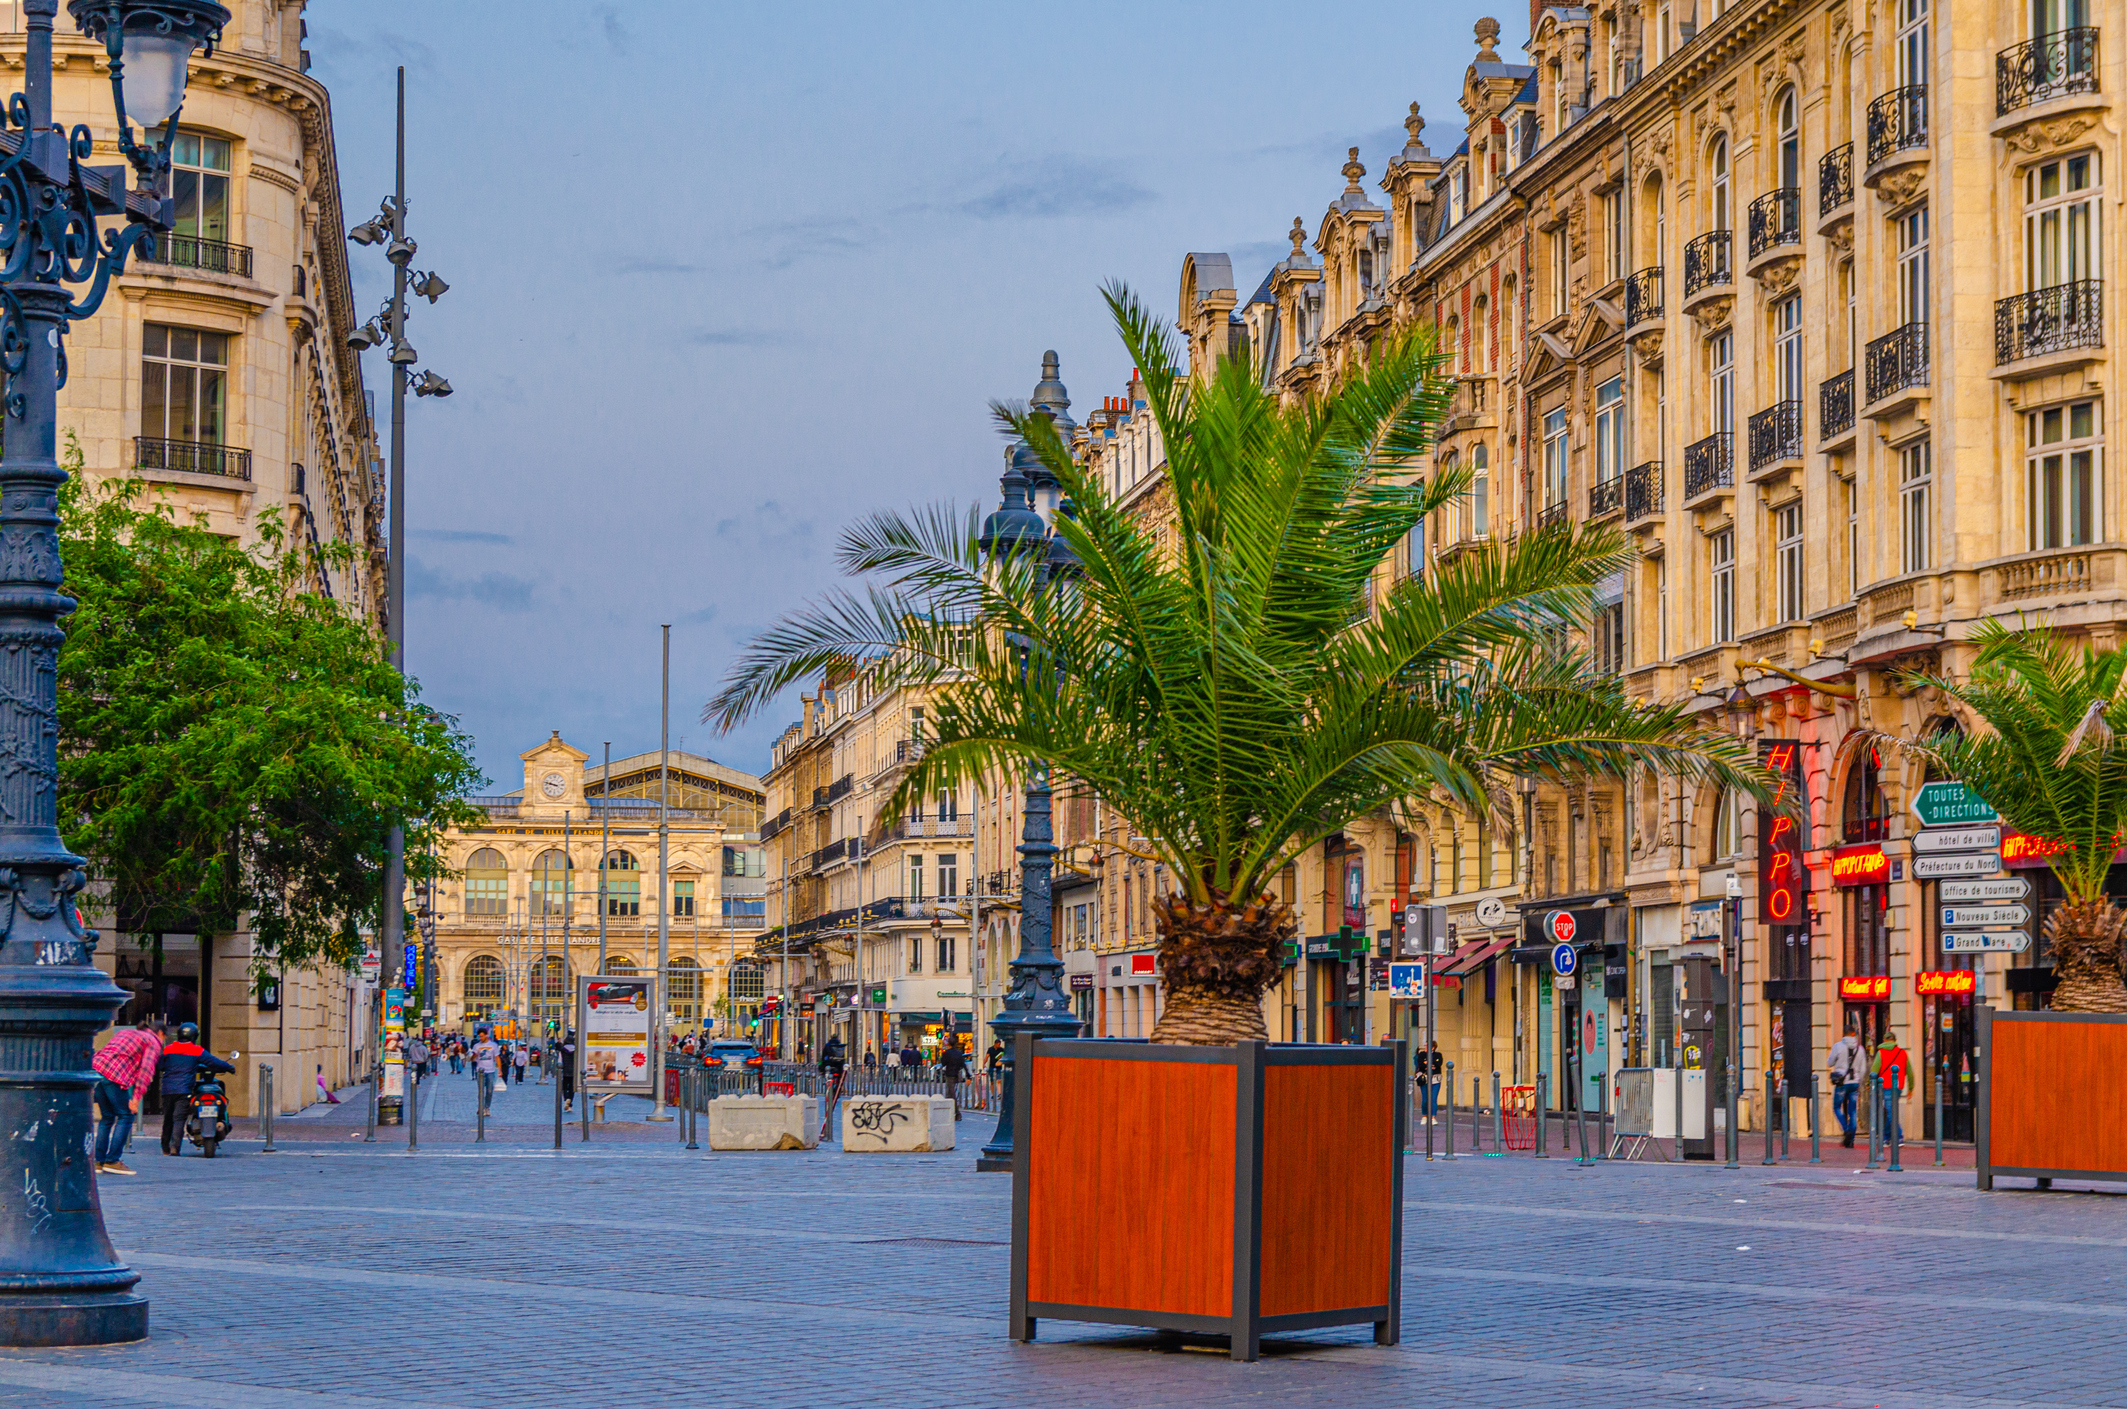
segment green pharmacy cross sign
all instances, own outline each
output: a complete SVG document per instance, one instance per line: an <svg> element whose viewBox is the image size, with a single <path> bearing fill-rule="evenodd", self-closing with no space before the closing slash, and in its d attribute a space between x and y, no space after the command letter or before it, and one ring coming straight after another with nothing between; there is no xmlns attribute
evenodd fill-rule
<svg viewBox="0 0 2127 1409"><path fill-rule="evenodd" d="M1999 820L1996 811L1963 783L1954 781L1936 781L1924 784L1913 798L1912 809L1922 826L1933 827L1972 823L1985 823Z"/></svg>

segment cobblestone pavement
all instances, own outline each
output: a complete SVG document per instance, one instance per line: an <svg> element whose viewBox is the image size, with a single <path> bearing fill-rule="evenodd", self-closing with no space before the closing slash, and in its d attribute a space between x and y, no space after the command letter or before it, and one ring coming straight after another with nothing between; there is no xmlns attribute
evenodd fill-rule
<svg viewBox="0 0 2127 1409"><path fill-rule="evenodd" d="M101 1181L111 1232L154 1302L149 1343L88 1351L0 1352L0 1405L306 1409L399 1404L445 1409L874 1403L896 1406L1353 1405L1950 1409L2127 1405L2127 1198L2087 1191L1976 1193L1968 1173L1742 1168L1471 1157L1407 1163L1404 1342L1378 1349L1360 1329L1278 1338L1254 1366L1229 1363L1220 1342L1050 1322L1030 1347L1005 1339L1010 1180L971 1169L988 1122L969 1118L951 1155L687 1153L677 1142L504 1143L406 1153L402 1145L296 1141L271 1156L240 1140L215 1162L137 1147L138 1178ZM1324 1229L1324 1237L1378 1237L1372 1229Z"/></svg>

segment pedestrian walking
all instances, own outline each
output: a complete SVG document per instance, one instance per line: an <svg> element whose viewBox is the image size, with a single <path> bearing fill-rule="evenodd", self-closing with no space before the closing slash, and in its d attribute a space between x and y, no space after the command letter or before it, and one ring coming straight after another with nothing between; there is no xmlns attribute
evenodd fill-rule
<svg viewBox="0 0 2127 1409"><path fill-rule="evenodd" d="M453 1074L462 1074L464 1047L462 1040L453 1039L449 1045L449 1060Z"/></svg>
<svg viewBox="0 0 2127 1409"><path fill-rule="evenodd" d="M877 1068L877 1053L871 1046L867 1045L863 1058L863 1065L868 1075Z"/></svg>
<svg viewBox="0 0 2127 1409"><path fill-rule="evenodd" d="M94 1094L98 1118L93 1163L98 1172L125 1175L137 1173L121 1160L143 1097L151 1085L162 1054L161 1034L150 1021L136 1025L118 1029L91 1062L98 1078Z"/></svg>
<svg viewBox="0 0 2127 1409"><path fill-rule="evenodd" d="M922 1064L922 1055L912 1042L904 1046L900 1054L900 1065L905 1069L914 1070L919 1069Z"/></svg>
<svg viewBox="0 0 2127 1409"><path fill-rule="evenodd" d="M1867 1063L1865 1051L1858 1035L1849 1030L1830 1050L1828 1061L1829 1078L1833 1086L1835 1118L1842 1132L1842 1147L1853 1148L1857 1132L1857 1099L1860 1081Z"/></svg>
<svg viewBox="0 0 2127 1409"><path fill-rule="evenodd" d="M572 1031L564 1033L558 1045L559 1076L566 1109L573 1109L576 1081L576 1041Z"/></svg>
<svg viewBox="0 0 2127 1409"><path fill-rule="evenodd" d="M961 1084L966 1078L969 1068L967 1057L957 1039L949 1037L945 1043L939 1060L954 1108L954 1118L957 1123L962 1117Z"/></svg>
<svg viewBox="0 0 2127 1409"><path fill-rule="evenodd" d="M430 1053L430 1046L418 1032L406 1043L405 1054L414 1080L417 1084L425 1072Z"/></svg>
<svg viewBox="0 0 2127 1409"><path fill-rule="evenodd" d="M320 1099L330 1104L341 1104L340 1100L326 1081L323 1075L321 1062L316 1068L316 1075L315 1079Z"/></svg>
<svg viewBox="0 0 2127 1409"><path fill-rule="evenodd" d="M985 1061L987 1074L993 1082L997 1079L1004 1059L1005 1046L1001 1039L995 1039L987 1051Z"/></svg>
<svg viewBox="0 0 2127 1409"><path fill-rule="evenodd" d="M1877 1077L1885 1111L1885 1144L1902 1139L1901 1102L1911 1085L1910 1058L1904 1049L1899 1046L1894 1032L1886 1031L1877 1050Z"/></svg>
<svg viewBox="0 0 2127 1409"><path fill-rule="evenodd" d="M480 1109L484 1111L491 1109L493 1092L499 1077L499 1061L502 1051L492 1037L483 1032L471 1051Z"/></svg>
<svg viewBox="0 0 2127 1409"><path fill-rule="evenodd" d="M1430 1042L1418 1060L1422 1114L1422 1122L1428 1125L1437 1124L1437 1110L1441 1079L1444 1068L1444 1058L1435 1042Z"/></svg>
<svg viewBox="0 0 2127 1409"><path fill-rule="evenodd" d="M513 1059L516 1082L521 1085L525 1082L529 1055L527 1044L520 1043L516 1045L513 1055Z"/></svg>

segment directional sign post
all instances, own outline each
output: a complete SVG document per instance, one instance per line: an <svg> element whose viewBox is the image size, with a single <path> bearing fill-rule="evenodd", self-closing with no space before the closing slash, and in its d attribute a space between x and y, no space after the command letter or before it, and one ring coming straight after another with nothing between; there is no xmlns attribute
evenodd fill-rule
<svg viewBox="0 0 2127 1409"><path fill-rule="evenodd" d="M1948 877L1981 877L1990 876L2002 869L1999 852L1986 852L1924 856L1916 856L1911 863L1911 875L1918 880L1942 879Z"/></svg>
<svg viewBox="0 0 2127 1409"><path fill-rule="evenodd" d="M1570 915L1557 911L1553 918L1563 917L1567 922L1561 942L1557 943L1551 953L1551 962L1558 988L1569 989L1575 985L1578 960L1577 952L1569 941L1574 931ZM1553 932L1558 934L1558 928L1554 923Z"/></svg>
<svg viewBox="0 0 2127 1409"><path fill-rule="evenodd" d="M2019 926L2028 924L2030 916L2029 908L2021 904L1986 906L1945 906L1940 909L1941 922L1943 929Z"/></svg>
<svg viewBox="0 0 2127 1409"><path fill-rule="evenodd" d="M1943 954L1974 953L2024 953L2030 946L2030 936L2021 931L1962 931L1942 933L1941 946Z"/></svg>
<svg viewBox="0 0 2127 1409"><path fill-rule="evenodd" d="M1998 825L1967 825L1926 829L1915 834L1912 840L1914 852L1922 855L1950 853L1999 851L2002 831Z"/></svg>
<svg viewBox="0 0 2127 1409"><path fill-rule="evenodd" d="M2028 879L2019 877L1981 880L1944 880L1940 887L1939 898L1944 904L1986 902L2005 902L2022 900L2030 895L2031 885Z"/></svg>
<svg viewBox="0 0 2127 1409"><path fill-rule="evenodd" d="M1960 824L1987 823L1999 820L1996 811L1963 783L1954 781L1937 781L1924 784L1913 798L1912 809L1923 827L1942 827Z"/></svg>

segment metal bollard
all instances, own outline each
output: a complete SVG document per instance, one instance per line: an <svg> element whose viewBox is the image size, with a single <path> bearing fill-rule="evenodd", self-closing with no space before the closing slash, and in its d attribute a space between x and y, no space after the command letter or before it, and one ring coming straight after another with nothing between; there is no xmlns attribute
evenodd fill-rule
<svg viewBox="0 0 2127 1409"><path fill-rule="evenodd" d="M1492 1074L1495 1152L1504 1155L1506 1151L1503 1129L1503 1110L1501 1074L1496 1071Z"/></svg>
<svg viewBox="0 0 2127 1409"><path fill-rule="evenodd" d="M1584 1074L1576 1063L1574 1074L1575 1114L1579 1148L1578 1165L1585 1166L1591 1164L1588 1149Z"/></svg>
<svg viewBox="0 0 2127 1409"><path fill-rule="evenodd" d="M581 1122L580 1143L587 1142L589 1137L591 1100L589 1090L581 1084L581 1068L579 1068L579 1089L576 1094Z"/></svg>
<svg viewBox="0 0 2127 1409"><path fill-rule="evenodd" d="M269 1064L262 1064L260 1068L261 1099L260 1104L260 1124L264 1142L262 1152L276 1152L273 1136L275 1109L274 1067Z"/></svg>
<svg viewBox="0 0 2127 1409"><path fill-rule="evenodd" d="M1811 1132L1811 1164L1821 1164L1820 1132L1821 1128L1818 1083L1818 1075L1813 1072L1810 1077L1809 1099L1809 1116Z"/></svg>
<svg viewBox="0 0 2127 1409"><path fill-rule="evenodd" d="M1862 1089L1867 1092L1867 1098L1860 1103L1868 1125L1868 1158L1866 1168L1872 1170L1878 1168L1880 1141L1882 1126L1879 1118L1880 1084L1872 1077L1862 1082Z"/></svg>
<svg viewBox="0 0 2127 1409"><path fill-rule="evenodd" d="M1674 1153L1675 1160L1681 1163L1683 1159L1684 1091L1684 1080L1685 1068L1678 1066L1673 1069L1673 1091L1675 1100Z"/></svg>
<svg viewBox="0 0 2127 1409"><path fill-rule="evenodd" d="M1768 1166L1775 1164L1774 1151L1773 1108L1776 1075L1774 1070L1768 1069L1765 1074L1764 1141L1764 1151L1761 1165Z"/></svg>
<svg viewBox="0 0 2127 1409"><path fill-rule="evenodd" d="M1607 1072L1598 1083L1596 1116L1597 1156L1598 1160L1609 1160L1611 1147L1609 1109L1607 1104L1609 1082Z"/></svg>
<svg viewBox="0 0 2127 1409"><path fill-rule="evenodd" d="M410 1153L418 1150L419 1091L420 1081L420 1069L418 1064L410 1063L406 1066L407 1080L406 1117L408 1136L408 1149Z"/></svg>
<svg viewBox="0 0 2127 1409"><path fill-rule="evenodd" d="M1449 1061L1445 1063L1443 1088L1446 1098L1445 1123L1446 1127L1445 1158L1454 1158L1454 1106L1455 1088L1454 1063Z"/></svg>
<svg viewBox="0 0 2127 1409"><path fill-rule="evenodd" d="M703 1078L706 1074L705 1070L697 1070L689 1073L685 1118L687 1127L687 1150L698 1150L698 1123L702 1101Z"/></svg>
<svg viewBox="0 0 2127 1409"><path fill-rule="evenodd" d="M1943 1095L1947 1072L1946 1065L1939 1060L1937 1070L1937 1080L1935 1084L1934 1165L1938 1168L1944 1167L1943 1147L1944 1133L1944 1116Z"/></svg>
<svg viewBox="0 0 2127 1409"><path fill-rule="evenodd" d="M476 1143L484 1143L487 1108L484 1092L476 1091Z"/></svg>
<svg viewBox="0 0 2127 1409"><path fill-rule="evenodd" d="M1740 1169L1740 1087L1742 1074L1734 1063L1724 1063L1727 1085L1728 1099L1725 1110L1726 1125L1725 1138L1726 1159L1725 1168L1730 1169Z"/></svg>
<svg viewBox="0 0 2127 1409"><path fill-rule="evenodd" d="M1540 1072L1536 1078L1536 1112L1537 1124L1535 1157L1548 1159L1547 1146L1548 1120L1548 1073Z"/></svg>
<svg viewBox="0 0 2127 1409"><path fill-rule="evenodd" d="M554 1083L554 1109L553 1148L558 1151L562 1148L564 1119L562 1092L562 1083L557 1073ZM542 1079L549 1073L543 1070Z"/></svg>
<svg viewBox="0 0 2127 1409"><path fill-rule="evenodd" d="M374 1142L375 1138L377 1111L377 1068L372 1064L367 1081L367 1111L365 1143Z"/></svg>
<svg viewBox="0 0 2127 1409"><path fill-rule="evenodd" d="M1903 1172L1900 1162L1900 1148L1902 1141L1902 1122L1899 1118L1897 1080L1896 1075L1887 1075L1884 1079L1885 1124L1889 1147L1889 1160L1887 1172Z"/></svg>
<svg viewBox="0 0 2127 1409"><path fill-rule="evenodd" d="M1473 1130L1471 1144L1472 1153L1478 1153L1482 1151L1481 1134L1481 1116L1483 1112L1483 1092L1481 1075L1472 1074L1473 1098L1471 1108Z"/></svg>

